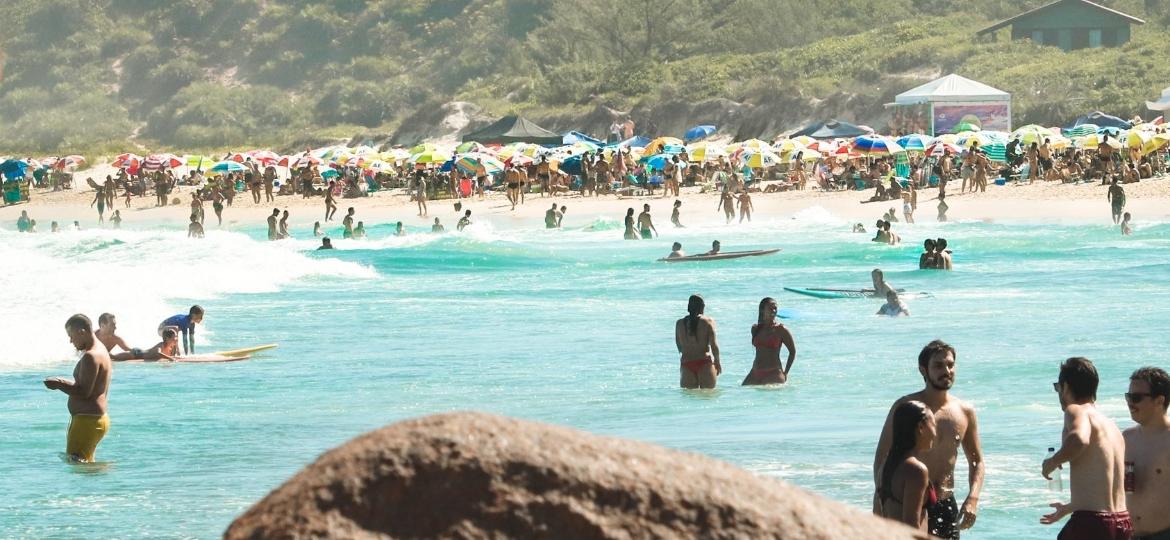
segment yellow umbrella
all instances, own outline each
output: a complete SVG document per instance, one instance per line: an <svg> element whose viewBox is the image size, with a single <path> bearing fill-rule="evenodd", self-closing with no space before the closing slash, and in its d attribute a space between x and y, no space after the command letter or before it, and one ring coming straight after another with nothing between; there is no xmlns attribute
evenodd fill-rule
<svg viewBox="0 0 1170 540"><path fill-rule="evenodd" d="M1143 148L1147 142L1153 139L1153 134L1145 131L1135 130L1130 130L1125 135L1125 141L1128 148Z"/></svg>
<svg viewBox="0 0 1170 540"><path fill-rule="evenodd" d="M802 135L791 139L807 147L812 145L817 140L806 135Z"/></svg>
<svg viewBox="0 0 1170 540"><path fill-rule="evenodd" d="M936 142L943 142L949 144L955 145L959 145L958 141L960 137L956 134L944 134L936 137Z"/></svg>
<svg viewBox="0 0 1170 540"><path fill-rule="evenodd" d="M793 139L785 139L775 143L772 148L777 153L782 155L793 152L805 149L807 145Z"/></svg>
<svg viewBox="0 0 1170 540"><path fill-rule="evenodd" d="M741 164L755 169L764 168L776 165L780 162L780 158L769 150L757 151L747 150L741 157Z"/></svg>
<svg viewBox="0 0 1170 540"><path fill-rule="evenodd" d="M1147 155L1155 152L1170 143L1170 133L1159 133L1153 135L1144 145L1141 150L1142 155Z"/></svg>
<svg viewBox="0 0 1170 540"><path fill-rule="evenodd" d="M674 137L660 137L651 141L644 149L644 155L653 155L661 152L664 147L669 146L677 146L682 147L684 144L682 140Z"/></svg>
<svg viewBox="0 0 1170 540"><path fill-rule="evenodd" d="M780 153L780 157L783 162L790 162L795 160L799 153L801 161L808 162L816 161L822 158L823 154L815 150L806 148L800 148L800 149L784 153Z"/></svg>
<svg viewBox="0 0 1170 540"><path fill-rule="evenodd" d="M759 139L753 138L741 142L733 143L727 146L727 151L733 153L741 149L749 150L757 152L772 151L772 147L766 142Z"/></svg>
<svg viewBox="0 0 1170 540"><path fill-rule="evenodd" d="M722 157L728 156L721 144L709 142L700 142L687 147L688 158L692 162L715 161Z"/></svg>
<svg viewBox="0 0 1170 540"><path fill-rule="evenodd" d="M409 158L411 154L406 148L394 148L390 150L382 152L380 156L385 162L400 162Z"/></svg>

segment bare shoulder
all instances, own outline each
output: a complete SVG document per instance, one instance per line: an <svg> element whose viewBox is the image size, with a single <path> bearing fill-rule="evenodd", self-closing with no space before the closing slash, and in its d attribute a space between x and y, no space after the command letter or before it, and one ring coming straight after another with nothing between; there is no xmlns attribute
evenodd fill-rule
<svg viewBox="0 0 1170 540"><path fill-rule="evenodd" d="M706 325L712 329L715 329L716 323L714 319L705 315L700 316L700 320Z"/></svg>

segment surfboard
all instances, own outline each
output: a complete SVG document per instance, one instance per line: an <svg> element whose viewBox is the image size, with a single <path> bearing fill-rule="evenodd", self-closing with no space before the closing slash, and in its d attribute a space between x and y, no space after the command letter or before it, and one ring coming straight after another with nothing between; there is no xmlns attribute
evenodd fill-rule
<svg viewBox="0 0 1170 540"><path fill-rule="evenodd" d="M822 299L863 298L874 298L875 289L836 289L816 288L784 287L784 290L795 293ZM905 289L897 289L897 292L904 293Z"/></svg>
<svg viewBox="0 0 1170 540"><path fill-rule="evenodd" d="M243 361L251 358L251 355L230 356L226 356L219 354L198 354L178 357L174 362L166 360L153 360L149 361L140 359L117 361L118 364L129 363L143 363L162 364L185 363L219 363Z"/></svg>
<svg viewBox="0 0 1170 540"><path fill-rule="evenodd" d="M268 344L251 347L226 351L219 351L211 354L226 357L247 356L255 353L275 348L279 345L277 344Z"/></svg>
<svg viewBox="0 0 1170 540"><path fill-rule="evenodd" d="M709 261L731 259L746 257L769 255L782 251L778 248L773 249L731 252L723 252L712 255L692 255L680 257L657 259L661 262L688 262Z"/></svg>

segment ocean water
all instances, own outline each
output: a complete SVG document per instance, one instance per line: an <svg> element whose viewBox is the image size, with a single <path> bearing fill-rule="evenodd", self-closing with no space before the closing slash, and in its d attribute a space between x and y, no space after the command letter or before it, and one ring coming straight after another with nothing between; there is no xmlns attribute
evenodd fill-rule
<svg viewBox="0 0 1170 540"><path fill-rule="evenodd" d="M396 420L439 412L473 409L544 421L708 455L864 509L870 504L873 451L887 409L897 397L922 388L916 354L929 339L943 338L958 348L958 377L953 393L975 404L988 471L977 524L964 538L1052 538L1058 530L1037 523L1060 493L1048 492L1039 468L1047 447L1058 445L1062 414L1051 387L1062 359L1079 354L1095 360L1101 375L1100 406L1123 427L1132 425L1122 399L1129 372L1142 365L1170 366L1164 353L1170 310L1170 224L1140 223L1134 237L1122 238L1112 226L965 223L896 225L906 244L896 247L877 245L821 209L733 227L717 223L663 231L655 241L622 242L619 216L581 217L563 232L476 224L462 234L393 236L390 224L369 228L370 241L338 240L334 252L319 252L304 229L294 241L266 242L262 230L210 231L205 241L188 241L182 231L158 229L23 235L0 228L0 482L0 538L215 538L240 513L317 456L352 437ZM111 431L98 450L99 465L75 466L60 461L68 418L65 395L42 388L43 377L69 374L76 358L61 326L70 313L115 313L122 336L143 347L153 344L157 322L195 302L208 309L197 347L204 352L275 342L281 347L246 362L211 365L117 365L110 395ZM680 391L672 325L693 293L702 293L720 332L724 372L715 391ZM769 388L740 388L752 360L749 330L764 295L778 299L799 351L789 385ZM875 300L818 300L782 291L784 286L865 287L876 266L897 286L934 295L910 300L911 318L875 317ZM656 264L677 239L691 252L702 252L716 238L729 250L782 247L778 255L699 264ZM922 238L946 236L955 252L955 272L916 270ZM966 466L961 460L957 472L959 501L966 492Z"/></svg>

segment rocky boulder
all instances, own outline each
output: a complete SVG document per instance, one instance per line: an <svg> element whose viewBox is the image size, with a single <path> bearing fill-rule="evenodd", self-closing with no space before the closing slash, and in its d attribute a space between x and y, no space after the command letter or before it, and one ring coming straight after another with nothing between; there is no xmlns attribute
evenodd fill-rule
<svg viewBox="0 0 1170 540"><path fill-rule="evenodd" d="M592 435L567 428L477 413L444 414L400 422L366 434L328 452L236 519L224 534L227 539L368 538L684 538L898 539L927 538L924 534L821 497L779 481L762 478L724 462L643 443Z"/></svg>

